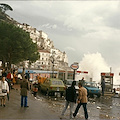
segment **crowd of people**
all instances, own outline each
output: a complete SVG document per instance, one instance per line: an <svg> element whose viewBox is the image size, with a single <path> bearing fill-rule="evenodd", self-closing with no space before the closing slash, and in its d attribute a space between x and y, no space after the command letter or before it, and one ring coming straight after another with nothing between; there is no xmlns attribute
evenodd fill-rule
<svg viewBox="0 0 120 120"><path fill-rule="evenodd" d="M66 94L65 96L66 100L65 107L62 112L61 115L61 119L62 119L69 104L70 106L70 118L74 117L76 116L79 109L81 105L82 105L84 109L85 117L86 120L88 119L87 106L87 91L83 86L82 88L82 84L80 81L78 85L79 87L79 93L78 98L77 100L77 96L75 88L76 83L77 82L73 81L72 85L66 89ZM5 69L3 69L2 72L2 77L0 83L0 92L1 106L4 106L5 108L5 102L8 95L9 97L9 93L12 87L11 85L16 83L18 78L16 77L18 77L14 69L13 73L9 72L11 71L5 71ZM28 73L27 73L23 75L22 76L22 80L20 84L21 91L20 96L21 94L21 107L29 107L27 103L27 92L29 89L29 84L28 82L30 78L30 74L28 70ZM35 97L38 90L37 85L35 82L33 90L34 91L34 95ZM72 113L74 105L77 101L77 105L78 104L74 113Z"/></svg>
<svg viewBox="0 0 120 120"><path fill-rule="evenodd" d="M0 94L1 106L5 107L6 106L5 103L7 97L9 101L9 93L12 88L13 90L13 86L17 83L18 83L18 79L20 81L19 84L20 84L20 88L21 102L21 107L30 107L27 104L27 93L29 92L27 92L30 88L31 90L30 74L29 70L26 74L24 71L20 74L18 74L16 70L10 70L12 71L5 69L3 69L0 74ZM32 88L33 94L36 97L38 90L38 84L34 83L33 86L33 90Z"/></svg>
<svg viewBox="0 0 120 120"><path fill-rule="evenodd" d="M73 81L71 86L66 89L65 95L66 103L65 101L65 106L61 114L61 115L60 119L64 118L65 111L67 110L68 106L70 106L70 119L75 118L77 114L81 105L83 106L84 114L86 120L88 120L87 103L87 89L82 86L84 82L84 77L83 79L79 81L78 86L79 87L78 96L77 96L75 87L76 83L76 81ZM9 93L12 88L12 85L16 84L18 77L15 70L12 71L14 72L6 71L4 68L2 71L1 77L2 76L0 83L0 92L1 106L5 107L6 106L5 103L7 97L9 101ZM21 94L21 107L29 107L27 103L27 94L30 86L30 87L31 90L31 86L29 85L28 81L30 80L30 74L28 70L28 73L21 75L22 76L20 84L21 91L20 96ZM36 96L38 89L38 84L35 82L33 85L33 94L36 98ZM104 78L101 83L102 89L102 95L104 95L105 83ZM38 82L39 83L43 82L45 80L41 80L40 76L41 75L37 76ZM76 104L77 102L77 106L73 113L74 104Z"/></svg>
<svg viewBox="0 0 120 120"><path fill-rule="evenodd" d="M22 77L19 73L19 76L15 69L10 71L11 70L3 69L0 75L0 97L1 103L0 105L4 107L7 105L5 105L6 99L7 97L9 101L9 93L12 88L13 90L13 86L19 81L17 80L21 80L20 86L21 90L21 107L23 106L23 102L24 104L25 102L24 107L28 107L27 104L27 90L29 89L28 85L28 81L30 77L29 75L29 71L26 75L25 73ZM26 77L23 77L24 76Z"/></svg>
<svg viewBox="0 0 120 120"><path fill-rule="evenodd" d="M5 105L6 99L7 97L9 101L9 92L12 88L12 84L15 84L16 80L15 70L14 72L13 70L12 74L9 70L3 69L1 73L0 80L1 78L0 85L0 92L1 106L5 106L3 107L7 106Z"/></svg>

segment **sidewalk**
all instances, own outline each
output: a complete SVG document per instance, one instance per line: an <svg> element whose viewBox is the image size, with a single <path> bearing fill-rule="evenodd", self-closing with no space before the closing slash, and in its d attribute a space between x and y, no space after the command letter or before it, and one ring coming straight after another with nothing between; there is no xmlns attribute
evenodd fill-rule
<svg viewBox="0 0 120 120"><path fill-rule="evenodd" d="M21 100L19 85L14 85L13 89L10 91L10 101L6 100L6 107L1 107L0 105L0 119L32 119L49 120L47 119L51 120L55 120L59 119L58 115L56 115L54 111L52 111L48 108L47 103L43 102L45 101L36 100L31 94L29 90L28 97L28 103L29 107L27 108L21 108L20 103L20 98Z"/></svg>

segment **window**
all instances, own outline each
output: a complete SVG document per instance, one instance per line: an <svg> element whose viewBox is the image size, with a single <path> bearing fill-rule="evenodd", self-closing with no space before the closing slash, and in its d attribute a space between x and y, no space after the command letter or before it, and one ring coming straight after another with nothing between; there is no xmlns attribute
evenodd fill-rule
<svg viewBox="0 0 120 120"><path fill-rule="evenodd" d="M63 81L52 81L54 80L51 81L52 85L63 85L62 82Z"/></svg>

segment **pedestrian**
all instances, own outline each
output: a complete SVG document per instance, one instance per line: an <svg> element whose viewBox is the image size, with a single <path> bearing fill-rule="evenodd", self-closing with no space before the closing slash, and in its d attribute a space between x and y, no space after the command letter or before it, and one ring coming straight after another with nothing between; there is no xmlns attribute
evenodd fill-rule
<svg viewBox="0 0 120 120"><path fill-rule="evenodd" d="M78 104L76 108L74 114L73 112L73 116L74 118L77 114L79 110L79 109L81 106L82 104L84 111L84 115L86 120L88 119L87 105L87 100L88 102L87 97L87 92L86 88L83 87L81 82L78 83L79 90L78 101L77 102Z"/></svg>
<svg viewBox="0 0 120 120"><path fill-rule="evenodd" d="M30 80L30 73L29 70L26 74L28 81Z"/></svg>
<svg viewBox="0 0 120 120"><path fill-rule="evenodd" d="M1 106L4 106L5 108L5 105L7 94L9 94L9 87L7 81L5 81L5 76L2 76L2 81L0 81L0 96L1 102Z"/></svg>
<svg viewBox="0 0 120 120"><path fill-rule="evenodd" d="M76 83L76 81L73 81L71 86L66 89L66 93L65 97L66 101L65 106L62 112L60 119L62 119L64 115L66 110L67 110L68 106L69 104L70 106L70 119L72 119L72 115L73 113L72 112L74 105L76 102L76 100L77 96L75 87Z"/></svg>
<svg viewBox="0 0 120 120"><path fill-rule="evenodd" d="M12 83L11 79L11 75L10 71L8 71L7 78L8 83L9 87L9 92L11 88L11 83Z"/></svg>
<svg viewBox="0 0 120 120"><path fill-rule="evenodd" d="M16 83L17 79L16 71L14 69L13 71L13 80L12 81L13 85Z"/></svg>
<svg viewBox="0 0 120 120"><path fill-rule="evenodd" d="M102 96L104 96L105 86L105 81L103 77L101 84L102 92Z"/></svg>
<svg viewBox="0 0 120 120"><path fill-rule="evenodd" d="M6 77L7 76L6 69L3 69L2 72L2 76Z"/></svg>
<svg viewBox="0 0 120 120"><path fill-rule="evenodd" d="M39 75L41 74L37 75L38 85L38 89L40 89L41 79L41 75Z"/></svg>
<svg viewBox="0 0 120 120"><path fill-rule="evenodd" d="M85 83L84 77L83 76L81 80L78 81L81 82L82 85L86 84Z"/></svg>
<svg viewBox="0 0 120 120"><path fill-rule="evenodd" d="M29 89L28 82L27 81L27 77L25 75L25 77L22 81L20 85L21 91L21 106L22 108L24 104L24 107L30 107L28 106L27 105L27 92Z"/></svg>
<svg viewBox="0 0 120 120"><path fill-rule="evenodd" d="M33 85L33 94L35 98L37 96L38 88L38 84L35 82Z"/></svg>

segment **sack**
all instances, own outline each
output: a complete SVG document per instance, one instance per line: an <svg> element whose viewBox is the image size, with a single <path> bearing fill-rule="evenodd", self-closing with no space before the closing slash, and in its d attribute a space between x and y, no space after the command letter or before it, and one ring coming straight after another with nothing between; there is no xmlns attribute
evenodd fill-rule
<svg viewBox="0 0 120 120"><path fill-rule="evenodd" d="M33 90L34 92L38 92L38 88L34 88Z"/></svg>
<svg viewBox="0 0 120 120"><path fill-rule="evenodd" d="M6 89L2 89L2 93L7 93L7 90Z"/></svg>

